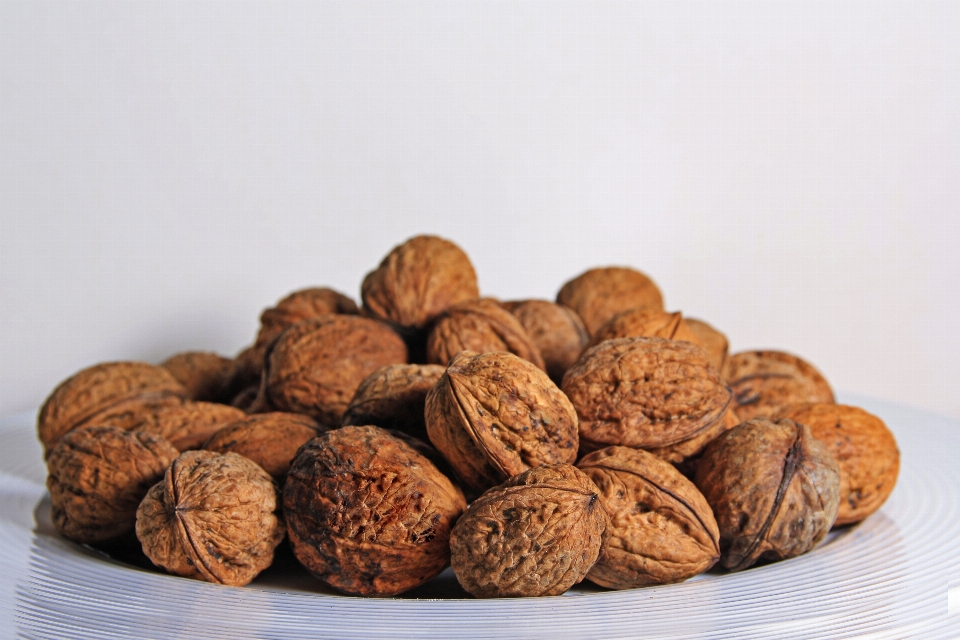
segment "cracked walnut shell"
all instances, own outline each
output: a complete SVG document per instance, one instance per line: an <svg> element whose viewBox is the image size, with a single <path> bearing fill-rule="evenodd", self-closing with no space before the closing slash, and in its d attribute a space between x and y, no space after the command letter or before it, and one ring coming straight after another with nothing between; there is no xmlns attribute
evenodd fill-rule
<svg viewBox="0 0 960 640"><path fill-rule="evenodd" d="M727 358L722 374L733 392L738 416L743 420L761 417L771 417L789 405L806 402L831 403L835 401L830 385L819 371L801 358L784 352L768 350L735 353Z"/></svg>
<svg viewBox="0 0 960 640"><path fill-rule="evenodd" d="M152 486L137 510L136 533L144 552L154 564L174 574L238 587L247 584L272 563L275 549L284 536L284 526L279 514L276 488L268 473L251 461L235 453L220 454L208 451L187 451L176 458L168 468L162 481Z"/></svg>
<svg viewBox="0 0 960 640"><path fill-rule="evenodd" d="M570 368L577 359L589 340L589 336L582 321L572 309L549 301L532 299L502 303L504 307L518 319L532 342L539 350L544 361L546 371L553 381L559 385L566 370Z"/></svg>
<svg viewBox="0 0 960 640"><path fill-rule="evenodd" d="M582 320L591 336L604 324L617 314L635 308L654 308L662 310L664 306L662 294L656 284L645 274L627 267L592 268L564 284L557 295L556 302L573 309Z"/></svg>

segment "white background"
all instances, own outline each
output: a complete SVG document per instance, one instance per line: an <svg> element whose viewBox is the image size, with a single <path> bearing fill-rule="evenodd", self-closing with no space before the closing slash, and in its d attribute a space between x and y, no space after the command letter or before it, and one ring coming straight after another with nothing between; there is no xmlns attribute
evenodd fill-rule
<svg viewBox="0 0 960 640"><path fill-rule="evenodd" d="M734 350L768 346L799 353L823 370L835 388L960 415L960 3L574 3L428 2L344 3L0 2L0 415L35 408L61 379L100 360L160 360L179 350L205 349L233 355L254 338L259 311L295 288L327 284L357 297L361 279L393 245L416 233L436 233L457 241L473 258L485 295L552 298L562 283L590 266L627 263L650 273L664 290L667 306L707 320L728 334Z"/></svg>

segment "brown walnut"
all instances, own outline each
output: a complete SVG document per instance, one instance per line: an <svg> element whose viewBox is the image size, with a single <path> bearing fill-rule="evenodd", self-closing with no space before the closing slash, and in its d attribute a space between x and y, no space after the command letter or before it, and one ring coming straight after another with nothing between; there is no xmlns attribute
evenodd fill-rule
<svg viewBox="0 0 960 640"><path fill-rule="evenodd" d="M600 557L587 576L592 581L602 586L621 589L683 581L712 567L720 557L718 528L709 504L694 484L667 462L648 452L624 447L610 447L589 454L579 461L577 466L590 477L599 489L600 500L610 519L607 529L607 536Z"/></svg>
<svg viewBox="0 0 960 640"><path fill-rule="evenodd" d="M835 526L859 522L880 508L889 496L895 486L899 470L900 456L895 438L880 418L857 407L827 403L808 403L788 407L780 412L777 417L789 419L809 426L812 435L826 446L839 464L840 472L840 504Z"/></svg>
<svg viewBox="0 0 960 640"><path fill-rule="evenodd" d="M799 357L783 352L768 350L738 352L727 358L722 374L734 393L737 414L743 421L759 417L770 417L791 404L807 402L834 403L834 395L829 384L819 371Z"/></svg>
<svg viewBox="0 0 960 640"><path fill-rule="evenodd" d="M680 312L669 313L660 309L647 307L627 310L616 315L597 330L593 335L588 346L592 347L605 340L630 337L657 337L674 340L684 340L699 345L699 340L696 334L691 330Z"/></svg>
<svg viewBox="0 0 960 640"><path fill-rule="evenodd" d="M170 443L160 437L140 431L129 431L109 426L91 426L70 431L60 439L47 460L48 473L47 484L51 496L53 524L66 538L83 543L97 543L116 539L134 530L138 505L151 487L161 479L167 467L179 453Z"/></svg>
<svg viewBox="0 0 960 640"><path fill-rule="evenodd" d="M621 312L635 308L656 308L662 310L664 305L662 295L656 284L646 275L633 269L624 267L592 268L564 284L558 293L556 301L574 310L582 320L591 335L614 316Z"/></svg>
<svg viewBox="0 0 960 640"><path fill-rule="evenodd" d="M539 350L544 361L546 370L552 380L559 385L566 370L570 368L586 346L589 336L582 321L573 310L562 305L543 300L523 300L504 303L502 305L518 319L533 343Z"/></svg>
<svg viewBox="0 0 960 640"><path fill-rule="evenodd" d="M164 437L180 451L201 448L212 435L230 423L243 419L246 415L242 410L225 405L207 402L185 402L181 404L162 408L154 412L143 414L136 428Z"/></svg>
<svg viewBox="0 0 960 640"><path fill-rule="evenodd" d="M373 425L406 433L421 440L428 441L425 423L424 410L426 395L444 373L444 367L438 365L396 364L379 368L364 379L357 389L342 419L342 425Z"/></svg>
<svg viewBox="0 0 960 640"><path fill-rule="evenodd" d="M275 549L284 536L284 525L279 515L276 488L270 476L252 461L233 453L221 454L208 451L186 451L176 458L168 468L162 480L151 488L137 510L136 533L144 552L154 564L174 574L238 587L247 584L272 563Z"/></svg>
<svg viewBox="0 0 960 640"><path fill-rule="evenodd" d="M164 361L161 365L170 371L176 379L186 388L188 398L195 401L225 402L229 400L229 388L235 365L233 360L211 352L190 351L176 354Z"/></svg>
<svg viewBox="0 0 960 640"><path fill-rule="evenodd" d="M729 352L729 343L727 337L722 333L704 321L687 317L685 320L688 327L697 337L700 345L708 355L712 364L721 372Z"/></svg>
<svg viewBox="0 0 960 640"><path fill-rule="evenodd" d="M449 538L451 526L467 506L462 492L427 459L405 442L374 426L347 426L327 433L304 444L294 460L284 487L284 510L295 555L308 570L331 587L349 594L381 596L395 595L425 583L441 572L449 561Z"/></svg>
<svg viewBox="0 0 960 640"><path fill-rule="evenodd" d="M575 461L578 448L576 412L570 402L542 370L514 355L502 352L481 354L465 351L455 357L438 383L427 395L425 410L427 431L431 442L448 461L465 485L476 492L481 492L531 467Z"/></svg>
<svg viewBox="0 0 960 640"><path fill-rule="evenodd" d="M774 422L764 419L756 419L743 423L722 435L708 446L697 467L695 482L712 508L720 530L721 565L732 571L746 569L758 561L787 559L809 551L825 537L835 520L839 504L840 470L826 446L814 438L807 427L789 420Z"/></svg>
<svg viewBox="0 0 960 640"><path fill-rule="evenodd" d="M483 494L456 523L450 538L452 568L462 587L476 597L508 597L560 595L584 578L599 556L607 523L607 516L599 500L599 490L586 475L575 467L563 464L532 468Z"/></svg>
<svg viewBox="0 0 960 640"><path fill-rule="evenodd" d="M270 412L244 417L229 424L212 435L203 448L207 450L223 453L231 452L239 454L255 462L281 484L300 446L328 429L319 426L313 419L304 415L281 412Z"/></svg>
<svg viewBox="0 0 960 640"><path fill-rule="evenodd" d="M428 337L426 354L428 362L446 366L459 352L467 350L479 353L494 352L510 352L545 370L545 364L540 352L516 317L506 310L495 300L487 298L460 303L449 308L440 315Z"/></svg>

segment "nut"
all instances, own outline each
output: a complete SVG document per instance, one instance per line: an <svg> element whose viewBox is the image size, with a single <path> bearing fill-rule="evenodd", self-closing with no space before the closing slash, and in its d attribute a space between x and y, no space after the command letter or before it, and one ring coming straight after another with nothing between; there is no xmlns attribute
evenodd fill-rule
<svg viewBox="0 0 960 640"><path fill-rule="evenodd" d="M763 350L736 353L727 358L722 374L734 393L737 414L743 421L759 417L770 417L791 404L809 402L834 403L834 395L828 382L813 366L796 356L778 351Z"/></svg>
<svg viewBox="0 0 960 640"><path fill-rule="evenodd" d="M190 351L176 354L164 361L161 365L172 373L175 379L183 385L187 392L187 396L190 400L220 402L229 399L229 387L235 366L234 361L211 352Z"/></svg>
<svg viewBox="0 0 960 640"><path fill-rule="evenodd" d="M574 310L582 320L591 336L605 323L618 313L631 309L652 307L662 310L664 306L661 292L653 281L646 275L633 269L624 267L607 267L591 269L564 284L558 293L556 301Z"/></svg>
<svg viewBox="0 0 960 640"><path fill-rule="evenodd" d="M357 389L342 419L342 425L373 425L406 433L421 440L428 441L425 423L424 410L426 395L444 373L444 367L436 365L398 364L379 368L364 379Z"/></svg>
<svg viewBox="0 0 960 640"><path fill-rule="evenodd" d="M573 310L565 306L542 300L524 300L504 303L503 306L518 319L532 342L539 350L544 361L546 370L553 381L559 385L566 370L570 368L577 359L589 340L589 336L582 321Z"/></svg>
<svg viewBox="0 0 960 640"><path fill-rule="evenodd" d="M609 588L621 589L683 581L712 567L720 557L718 527L709 505L695 485L672 466L651 453L625 447L610 447L586 455L577 465L599 488L600 501L610 519L607 529L607 536L600 557L587 576L593 582Z"/></svg>
<svg viewBox="0 0 960 640"><path fill-rule="evenodd" d="M47 461L48 472L47 485L51 495L53 524L66 538L82 543L97 543L116 539L134 530L137 508L150 487L161 479L166 468L179 453L173 446L161 437L140 431L130 431L108 426L91 426L72 430L63 436L52 450Z"/></svg>
<svg viewBox="0 0 960 640"><path fill-rule="evenodd" d="M533 468L484 493L457 522L450 539L452 569L462 587L476 597L558 596L584 578L599 556L608 517L599 502L599 490L584 473L571 465L552 465Z"/></svg>
<svg viewBox="0 0 960 640"><path fill-rule="evenodd" d="M387 596L401 593L426 582L441 572L448 562L450 528L466 507L462 492L435 468L432 463L406 443L375 426L347 426L327 433L306 443L299 451L288 474L284 490L284 508L294 552L301 563L314 575L332 587L349 594Z"/></svg>
<svg viewBox="0 0 960 640"><path fill-rule="evenodd" d="M246 414L239 409L225 405L206 402L185 402L181 404L161 408L157 411L143 414L137 428L163 437L180 451L201 448L210 437L228 424L244 418Z"/></svg>
<svg viewBox="0 0 960 640"><path fill-rule="evenodd" d="M789 420L774 422L764 419L756 419L744 423L722 435L708 446L697 467L695 482L712 508L720 530L721 564L732 571L746 569L758 561L786 559L805 553L821 541L834 523L839 505L840 470L826 446L814 438L807 427Z"/></svg>
<svg viewBox="0 0 960 640"><path fill-rule="evenodd" d="M680 312L669 313L657 308L646 307L628 310L617 314L597 330L593 335L589 343L590 348L605 340L630 337L658 337L673 340L684 340L699 345L699 340L696 334L690 329Z"/></svg>
<svg viewBox="0 0 960 640"><path fill-rule="evenodd" d="M455 357L438 383L426 396L425 416L429 439L451 465L465 485L479 493L531 467L575 461L578 447L576 413L569 401L544 372L525 360L509 353L491 353L481 354L465 351Z"/></svg>
<svg viewBox="0 0 960 640"><path fill-rule="evenodd" d="M283 521L279 518L276 488L269 475L252 461L233 453L221 454L208 451L187 451L176 458L168 468L162 481L151 488L137 510L136 533L144 552L154 564L174 574L226 585L243 586L272 563L275 549L284 536Z"/></svg>
<svg viewBox="0 0 960 640"><path fill-rule="evenodd" d="M858 407L826 403L808 403L787 407L778 414L778 418L786 418L808 426L812 435L826 446L838 463L840 471L840 504L835 526L859 522L880 508L892 492L898 476L900 456L895 438L881 419Z"/></svg>
<svg viewBox="0 0 960 640"><path fill-rule="evenodd" d="M204 449L221 453L233 452L241 455L255 462L281 484L286 475L293 459L302 444L326 431L310 418L304 415L281 412L270 412L249 416L245 416L214 433L204 446Z"/></svg>
<svg viewBox="0 0 960 640"><path fill-rule="evenodd" d="M707 353L711 362L719 371L723 372L723 366L729 353L729 344L726 336L704 321L687 317L685 320L688 327L697 336L699 344Z"/></svg>

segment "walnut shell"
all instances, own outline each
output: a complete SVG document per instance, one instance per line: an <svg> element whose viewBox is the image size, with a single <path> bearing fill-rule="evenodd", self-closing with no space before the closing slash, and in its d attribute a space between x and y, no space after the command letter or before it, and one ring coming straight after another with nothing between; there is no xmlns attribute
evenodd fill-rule
<svg viewBox="0 0 960 640"><path fill-rule="evenodd" d="M744 423L722 435L708 446L697 467L695 482L712 508L720 530L721 564L732 571L746 569L758 561L786 559L807 552L825 537L836 517L840 498L840 470L826 446L814 438L807 427L789 420L774 422L764 419L756 419Z"/></svg>
<svg viewBox="0 0 960 640"><path fill-rule="evenodd" d="M880 418L858 407L826 403L807 403L788 407L780 412L777 417L789 419L809 426L812 435L826 446L838 463L840 471L840 502L838 514L834 525L839 526L859 522L880 508L894 488L899 472L900 455L895 438Z"/></svg>
<svg viewBox="0 0 960 640"><path fill-rule="evenodd" d="M428 362L446 366L459 352L467 350L479 353L492 352L510 352L545 370L545 364L539 350L529 337L517 318L503 308L495 300L487 298L460 303L451 307L441 314L429 335L426 354Z"/></svg>
<svg viewBox="0 0 960 640"><path fill-rule="evenodd" d="M573 310L567 307L544 300L524 300L504 303L503 306L517 318L531 340L541 353L548 375L559 385L566 370L570 368L577 359L589 340L589 336L582 321Z"/></svg>
<svg viewBox="0 0 960 640"><path fill-rule="evenodd" d="M643 449L673 450L672 461L696 454L714 436L729 426L726 414L731 404L731 394L700 348L688 342L643 337L608 340L587 350L565 376L562 388L575 407L579 418L581 450L587 452L608 446L619 445Z"/></svg>
<svg viewBox="0 0 960 640"><path fill-rule="evenodd" d="M244 417L229 424L212 435L203 448L207 450L223 453L231 452L239 454L255 462L280 483L285 477L298 450L304 443L327 430L321 427L310 417L298 414L281 412L271 412Z"/></svg>
<svg viewBox="0 0 960 640"><path fill-rule="evenodd" d="M684 340L699 345L699 340L696 334L691 330L680 312L669 313L660 309L647 307L627 310L616 315L597 330L590 340L588 347L592 347L606 340L630 337L657 337L674 340Z"/></svg>
<svg viewBox="0 0 960 640"><path fill-rule="evenodd" d="M178 575L234 586L246 585L272 563L275 549L284 536L284 525L279 516L276 488L270 476L252 461L233 453L221 454L209 451L186 451L175 459L168 468L162 481L151 488L137 510L136 533L144 552L154 564Z"/></svg>
<svg viewBox="0 0 960 640"><path fill-rule="evenodd" d="M449 462L466 486L479 493L533 466L575 462L578 446L576 413L570 402L542 370L515 355L501 352L480 354L466 351L455 357L438 383L427 395L425 410L427 430L431 442Z"/></svg>
<svg viewBox="0 0 960 640"><path fill-rule="evenodd" d="M82 543L96 543L116 539L134 530L137 508L150 487L161 479L167 466L180 454L173 446L161 437L140 431L129 431L109 426L92 426L72 430L63 436L53 448L47 461L48 473L47 483L52 503L52 520L57 529L67 538Z"/></svg>
<svg viewBox="0 0 960 640"><path fill-rule="evenodd" d="M687 317L685 320L688 327L697 337L700 345L708 355L712 364L721 372L729 352L729 343L727 337L722 333L704 321Z"/></svg>
<svg viewBox="0 0 960 640"><path fill-rule="evenodd" d="M342 419L341 425L373 425L406 433L421 440L428 441L425 423L424 410L426 395L444 373L444 367L437 365L397 364L379 368L364 379L357 389Z"/></svg>
<svg viewBox="0 0 960 640"><path fill-rule="evenodd" d="M190 400L220 402L228 399L230 385L235 365L233 360L211 352L190 351L176 354L164 361L161 365L172 373L175 379L183 385L187 392L187 396Z"/></svg>
<svg viewBox="0 0 960 640"><path fill-rule="evenodd" d="M346 315L328 315L323 317L298 323L282 333L273 345L266 362L261 392L268 406L276 410L310 415L322 424L333 425L339 424L350 401L363 379L381 366L406 362L407 349L399 335L383 324L365 317Z"/></svg>
<svg viewBox="0 0 960 640"><path fill-rule="evenodd" d="M361 295L365 309L370 315L393 325L405 335L423 330L441 313L452 305L480 297L475 271L467 255L454 243L438 237L425 235L414 237L393 248L374 271L368 273L362 284Z"/></svg>
<svg viewBox="0 0 960 640"><path fill-rule="evenodd" d="M348 594L386 596L398 594L425 583L441 572L449 562L449 529L467 506L462 492L411 446L380 428L371 426L347 426L327 433L306 443L299 451L288 474L284 490L284 510L295 555L310 572L332 587Z"/></svg>
<svg viewBox="0 0 960 640"><path fill-rule="evenodd" d="M63 435L73 429L90 424L96 424L97 419L123 405L177 403L187 396L187 391L174 377L170 371L165 368L141 362L113 362L96 365L80 371L61 383L44 402L38 414L38 434L47 454Z"/></svg>
<svg viewBox="0 0 960 640"><path fill-rule="evenodd" d="M225 405L207 402L186 402L181 404L161 408L155 412L143 414L136 428L164 437L180 451L201 448L211 436L229 424L247 416L242 410Z"/></svg>
<svg viewBox="0 0 960 640"><path fill-rule="evenodd" d="M599 487L601 503L610 518L606 539L600 557L587 576L593 582L609 588L621 589L683 581L712 567L720 557L718 526L709 505L695 485L667 462L648 452L624 447L610 447L588 454L576 465Z"/></svg>
<svg viewBox="0 0 960 640"><path fill-rule="evenodd" d="M828 382L812 365L798 357L787 353L768 350L735 353L727 358L722 374L734 393L737 414L743 421L759 417L770 417L789 405L806 402L834 403L834 395Z"/></svg>
<svg viewBox="0 0 960 640"><path fill-rule="evenodd" d="M570 465L551 465L533 468L484 493L457 522L450 539L452 569L462 587L476 597L504 597L560 595L584 578L599 556L608 518L599 501L599 490L583 472Z"/></svg>
<svg viewBox="0 0 960 640"><path fill-rule="evenodd" d="M592 268L564 284L557 295L556 302L574 310L582 320L591 336L604 324L620 312L635 308L656 308L662 310L664 306L661 292L655 283L646 275L633 269L624 267Z"/></svg>

